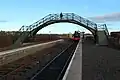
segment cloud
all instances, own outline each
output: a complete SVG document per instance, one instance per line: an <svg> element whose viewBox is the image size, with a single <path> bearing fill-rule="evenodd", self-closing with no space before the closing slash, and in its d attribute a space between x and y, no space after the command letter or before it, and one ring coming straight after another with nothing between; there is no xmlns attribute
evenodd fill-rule
<svg viewBox="0 0 120 80"><path fill-rule="evenodd" d="M116 13L114 13L101 16L89 17L89 19L93 20L91 21L100 22L116 22L120 21L120 12Z"/></svg>
<svg viewBox="0 0 120 80"><path fill-rule="evenodd" d="M5 20L4 20L0 20L0 22L9 22Z"/></svg>

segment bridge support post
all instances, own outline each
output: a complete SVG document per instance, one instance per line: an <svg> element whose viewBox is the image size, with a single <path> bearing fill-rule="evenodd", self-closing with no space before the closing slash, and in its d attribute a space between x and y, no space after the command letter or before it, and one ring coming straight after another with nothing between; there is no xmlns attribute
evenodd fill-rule
<svg viewBox="0 0 120 80"><path fill-rule="evenodd" d="M94 36L95 38L95 43L96 45L99 44L98 41L99 43L98 39L98 35L97 31L98 33L97 27L94 28L96 29L95 32Z"/></svg>

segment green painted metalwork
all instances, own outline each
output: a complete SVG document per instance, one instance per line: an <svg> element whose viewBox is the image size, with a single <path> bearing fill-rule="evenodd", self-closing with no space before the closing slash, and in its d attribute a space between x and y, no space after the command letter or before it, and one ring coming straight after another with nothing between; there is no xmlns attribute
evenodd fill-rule
<svg viewBox="0 0 120 80"><path fill-rule="evenodd" d="M106 35L109 36L109 31L108 33L107 25L105 24L101 24L97 26L98 28L98 30L104 30Z"/></svg>
<svg viewBox="0 0 120 80"><path fill-rule="evenodd" d="M50 22L48 21L56 20L54 21L60 20L65 21L63 20L75 21L80 23L86 26L88 26L92 29L94 30L96 26L97 28L97 24L92 22L93 21L90 21L77 15L73 13L63 13L62 19L61 17L60 19L60 14L50 14L46 16L38 21L34 23L29 26L22 26L19 31L23 32L24 31L30 31L44 24L45 23Z"/></svg>
<svg viewBox="0 0 120 80"><path fill-rule="evenodd" d="M95 35L95 40L97 37L97 24L80 16L73 13L62 13L62 17L61 14L50 14L41 19L34 23L28 26L22 26L19 30L20 33L21 31L20 37L15 41L14 45L19 45L21 43L28 37L34 36L39 30L51 24L62 22L74 23L75 24L82 26L92 32L93 35Z"/></svg>

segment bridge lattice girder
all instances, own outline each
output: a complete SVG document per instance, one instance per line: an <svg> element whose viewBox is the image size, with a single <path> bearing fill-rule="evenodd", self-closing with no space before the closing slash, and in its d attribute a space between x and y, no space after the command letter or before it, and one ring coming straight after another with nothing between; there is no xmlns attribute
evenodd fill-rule
<svg viewBox="0 0 120 80"><path fill-rule="evenodd" d="M18 45L23 42L26 38L30 36L34 36L39 30L51 24L62 22L74 23L75 24L82 26L87 29L94 35L96 35L97 28L97 24L80 16L73 13L62 13L62 17L61 18L60 14L50 14L48 15L36 22L31 25L27 26L22 26L19 30L19 32L22 32L21 36L16 40L14 44Z"/></svg>

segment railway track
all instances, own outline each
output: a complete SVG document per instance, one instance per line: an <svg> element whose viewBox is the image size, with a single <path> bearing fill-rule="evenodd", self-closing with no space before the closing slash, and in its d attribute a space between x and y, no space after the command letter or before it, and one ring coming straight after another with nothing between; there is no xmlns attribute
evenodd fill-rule
<svg viewBox="0 0 120 80"><path fill-rule="evenodd" d="M61 80L64 74L69 63L72 56L77 45L77 42L74 43L70 45L63 51L53 59L43 68L41 69L43 70L37 71L39 72L35 74L30 80Z"/></svg>
<svg viewBox="0 0 120 80"><path fill-rule="evenodd" d="M1 67L0 68L0 80L27 80L34 79L33 76L34 78L36 74L34 73L37 73L44 68L46 64L50 62L49 61L59 54L61 51L62 50L66 49L64 48L66 47L72 43L73 42L68 42L70 41L66 42L65 42L61 44L61 43L58 44L52 48L48 49L47 52L48 53L44 53L46 52L46 50L42 52L45 54L38 54L40 52L36 52L36 56L35 54L27 57L25 57L13 62L14 63L10 63Z"/></svg>

